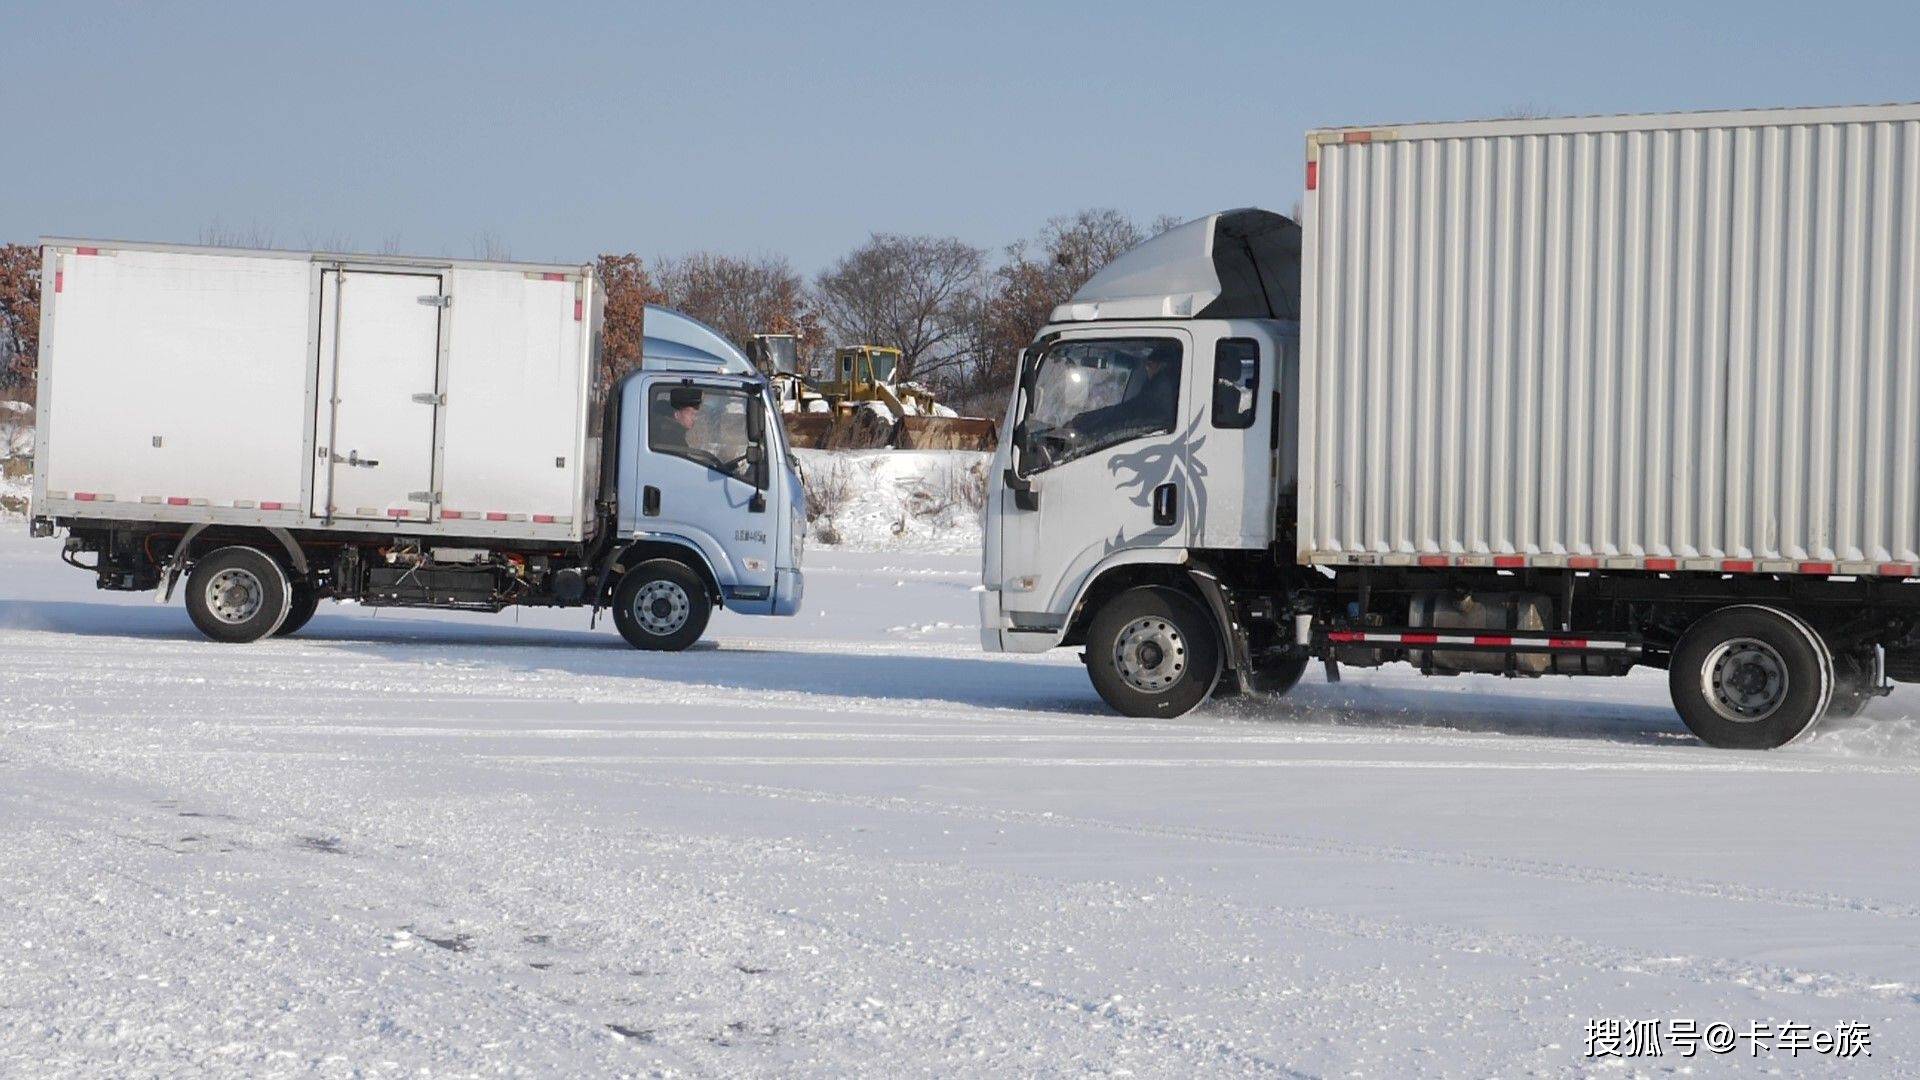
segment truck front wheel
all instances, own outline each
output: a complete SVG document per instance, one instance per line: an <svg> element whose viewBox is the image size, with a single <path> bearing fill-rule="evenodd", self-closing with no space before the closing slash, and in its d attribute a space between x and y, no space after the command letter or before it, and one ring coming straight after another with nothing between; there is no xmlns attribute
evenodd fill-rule
<svg viewBox="0 0 1920 1080"><path fill-rule="evenodd" d="M1186 713L1206 699L1220 675L1221 653L1217 633L1205 611L1195 600L1171 588L1147 585L1127 590L1107 602L1092 618L1087 637L1087 665L1092 682L1103 699L1121 714L1137 717L1171 717Z"/></svg>
<svg viewBox="0 0 1920 1080"><path fill-rule="evenodd" d="M671 559L653 559L624 572L615 593L614 615L617 628L626 641L637 649L656 651L680 651L695 643L703 633L711 614L711 603L703 580L685 564Z"/></svg>
<svg viewBox="0 0 1920 1080"><path fill-rule="evenodd" d="M1798 739L1826 712L1836 683L1832 656L1816 632L1796 617L1776 609L1752 604L1716 610L1692 626L1677 643L1668 669L1672 702L1689 729L1706 744L1720 748L1773 749Z"/></svg>
<svg viewBox="0 0 1920 1080"><path fill-rule="evenodd" d="M196 561L189 576L186 598L187 611L195 625L206 637L219 642L242 643L257 641L274 633L290 611L292 590L284 571L276 561L253 547L231 546L217 549Z"/></svg>

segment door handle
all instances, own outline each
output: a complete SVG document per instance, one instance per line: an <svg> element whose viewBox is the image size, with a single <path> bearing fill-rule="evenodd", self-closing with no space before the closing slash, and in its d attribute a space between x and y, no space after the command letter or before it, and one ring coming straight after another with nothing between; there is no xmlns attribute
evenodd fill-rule
<svg viewBox="0 0 1920 1080"><path fill-rule="evenodd" d="M1178 512L1178 493L1176 484L1169 482L1156 487L1153 494L1153 523L1158 526L1170 526L1176 524Z"/></svg>
<svg viewBox="0 0 1920 1080"><path fill-rule="evenodd" d="M648 485L643 488L642 511L644 516L658 516L660 512L661 494L657 487Z"/></svg>
<svg viewBox="0 0 1920 1080"><path fill-rule="evenodd" d="M348 456L342 457L336 453L331 455L331 462L337 464L344 464L355 467L377 467L379 463L378 459L361 458L356 450L350 452Z"/></svg>

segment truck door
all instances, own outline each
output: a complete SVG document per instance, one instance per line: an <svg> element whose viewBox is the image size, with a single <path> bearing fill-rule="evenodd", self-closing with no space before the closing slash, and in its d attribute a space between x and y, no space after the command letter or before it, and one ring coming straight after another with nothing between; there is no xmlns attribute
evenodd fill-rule
<svg viewBox="0 0 1920 1080"><path fill-rule="evenodd" d="M429 520L433 519L440 389L440 347L445 299L439 275L330 269L322 271L313 497L313 514L324 518Z"/></svg>
<svg viewBox="0 0 1920 1080"><path fill-rule="evenodd" d="M1023 375L1010 466L1015 482L1000 485L1000 585L1002 609L1014 630L1034 631L1033 648L1048 648L1064 625L1080 589L1099 563L1117 553L1147 550L1177 552L1186 547L1196 506L1205 505L1205 479L1191 468L1190 442L1203 435L1190 414L1182 384L1197 377L1189 335L1180 329L1142 328L1071 332L1046 345ZM1021 649L1022 641L1009 634L1005 647Z"/></svg>
<svg viewBox="0 0 1920 1080"><path fill-rule="evenodd" d="M649 380L644 393L643 439L635 472L640 485L637 530L685 540L702 550L720 579L727 607L748 613L771 612L781 515L770 511L771 494L766 486L776 464L771 460L763 399L757 385L719 383L676 375L659 375Z"/></svg>

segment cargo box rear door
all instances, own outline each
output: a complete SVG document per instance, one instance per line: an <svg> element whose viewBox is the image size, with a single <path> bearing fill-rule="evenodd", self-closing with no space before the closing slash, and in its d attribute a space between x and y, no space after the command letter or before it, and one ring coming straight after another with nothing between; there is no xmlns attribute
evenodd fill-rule
<svg viewBox="0 0 1920 1080"><path fill-rule="evenodd" d="M313 513L323 518L432 520L434 507L440 359L444 302L441 275L330 269L323 271L319 337L320 406L316 411Z"/></svg>

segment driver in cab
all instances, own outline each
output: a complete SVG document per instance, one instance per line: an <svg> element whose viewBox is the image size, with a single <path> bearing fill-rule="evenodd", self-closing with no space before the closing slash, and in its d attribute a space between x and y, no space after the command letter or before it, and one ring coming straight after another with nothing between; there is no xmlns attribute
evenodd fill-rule
<svg viewBox="0 0 1920 1080"><path fill-rule="evenodd" d="M1097 437L1129 432L1145 433L1168 427L1176 418L1178 397L1177 344L1165 347L1156 346L1142 358L1139 370L1129 384L1126 396L1114 404L1089 411L1075 425L1084 435Z"/></svg>
<svg viewBox="0 0 1920 1080"><path fill-rule="evenodd" d="M671 390L666 401L667 408L659 411L654 426L654 441L656 449L668 452L678 452L684 455L692 449L692 437L700 415L701 393L697 388L679 387Z"/></svg>

